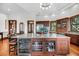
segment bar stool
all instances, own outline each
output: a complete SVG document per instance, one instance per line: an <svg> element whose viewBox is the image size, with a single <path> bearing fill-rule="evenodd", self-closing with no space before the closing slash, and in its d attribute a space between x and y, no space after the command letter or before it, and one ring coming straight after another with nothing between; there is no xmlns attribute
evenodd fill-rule
<svg viewBox="0 0 79 59"><path fill-rule="evenodd" d="M16 56L17 55L16 50L17 52L17 39L15 38L9 38L9 55L12 56Z"/></svg>

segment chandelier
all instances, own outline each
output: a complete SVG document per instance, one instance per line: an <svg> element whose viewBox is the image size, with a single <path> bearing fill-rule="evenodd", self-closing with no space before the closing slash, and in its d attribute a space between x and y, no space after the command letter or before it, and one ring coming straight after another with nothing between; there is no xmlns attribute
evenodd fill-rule
<svg viewBox="0 0 79 59"><path fill-rule="evenodd" d="M41 3L40 6L41 9L46 10L52 7L50 6L53 4L49 3Z"/></svg>

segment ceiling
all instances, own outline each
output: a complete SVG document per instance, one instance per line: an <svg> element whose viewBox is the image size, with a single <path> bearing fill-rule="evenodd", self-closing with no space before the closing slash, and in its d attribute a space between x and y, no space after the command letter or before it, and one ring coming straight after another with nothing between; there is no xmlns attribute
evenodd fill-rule
<svg viewBox="0 0 79 59"><path fill-rule="evenodd" d="M71 16L79 13L79 4L77 3L52 3L51 8L50 8L46 10L41 9L40 7L40 3L0 3L0 13L5 13L7 15L15 15L19 16L17 15L25 16L27 18L42 19L47 19L56 20L60 18Z"/></svg>

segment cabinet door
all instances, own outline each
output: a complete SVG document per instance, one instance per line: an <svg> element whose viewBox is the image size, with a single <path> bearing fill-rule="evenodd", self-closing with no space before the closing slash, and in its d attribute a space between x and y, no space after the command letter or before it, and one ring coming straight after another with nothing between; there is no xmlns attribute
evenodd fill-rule
<svg viewBox="0 0 79 59"><path fill-rule="evenodd" d="M71 42L74 44L78 45L79 43L78 39L79 41L78 37L79 38L77 35L73 35L72 38Z"/></svg>
<svg viewBox="0 0 79 59"><path fill-rule="evenodd" d="M69 53L70 40L71 39L65 38L58 38L57 43L57 54L60 55L65 55Z"/></svg>
<svg viewBox="0 0 79 59"><path fill-rule="evenodd" d="M17 43L18 41L17 45L18 51L17 49L17 54L20 56L29 56L30 54L30 45L31 39L23 38L19 39L16 40L18 40Z"/></svg>
<svg viewBox="0 0 79 59"><path fill-rule="evenodd" d="M19 25L19 32L20 34L24 34L24 23L22 21Z"/></svg>
<svg viewBox="0 0 79 59"><path fill-rule="evenodd" d="M71 39L71 43L76 44L77 40L77 36L73 35L72 35Z"/></svg>
<svg viewBox="0 0 79 59"><path fill-rule="evenodd" d="M28 33L33 33L34 31L34 21L30 20L32 21L28 21Z"/></svg>
<svg viewBox="0 0 79 59"><path fill-rule="evenodd" d="M79 39L77 39L76 43L79 47Z"/></svg>
<svg viewBox="0 0 79 59"><path fill-rule="evenodd" d="M30 43L32 43L31 46L31 55L34 56L42 56L43 54L43 40L42 39L38 39L36 38L31 40L33 41Z"/></svg>
<svg viewBox="0 0 79 59"><path fill-rule="evenodd" d="M17 26L17 21L15 20L10 20L8 21L9 25L9 34L11 35L16 34L17 27L16 24Z"/></svg>
<svg viewBox="0 0 79 59"><path fill-rule="evenodd" d="M44 46L44 56L52 56L56 54L56 39L54 38L48 38L46 39L45 37Z"/></svg>

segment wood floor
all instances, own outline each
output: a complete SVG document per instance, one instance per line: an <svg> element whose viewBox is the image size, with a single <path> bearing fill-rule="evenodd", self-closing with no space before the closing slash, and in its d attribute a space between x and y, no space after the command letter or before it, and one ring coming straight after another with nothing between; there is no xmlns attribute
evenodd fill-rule
<svg viewBox="0 0 79 59"><path fill-rule="evenodd" d="M2 41L4 42L0 41L0 56L8 56L9 54L9 43L8 39L4 40Z"/></svg>
<svg viewBox="0 0 79 59"><path fill-rule="evenodd" d="M9 56L9 43L8 39L4 40L2 41L4 42L0 41L0 56ZM69 56L79 56L79 46L78 46L71 44L70 47L70 54L67 55Z"/></svg>
<svg viewBox="0 0 79 59"><path fill-rule="evenodd" d="M70 45L70 52L69 56L79 56L79 46L78 46L71 44Z"/></svg>

